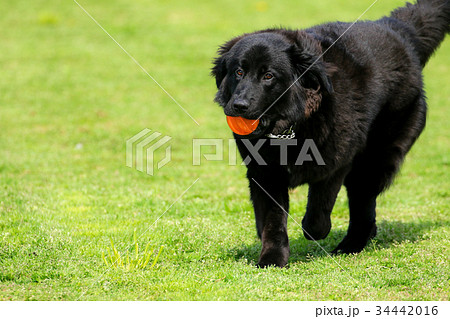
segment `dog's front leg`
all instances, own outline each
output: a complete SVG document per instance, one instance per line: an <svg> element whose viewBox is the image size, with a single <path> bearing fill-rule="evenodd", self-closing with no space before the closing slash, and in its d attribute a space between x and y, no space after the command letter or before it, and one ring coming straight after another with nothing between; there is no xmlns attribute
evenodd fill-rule
<svg viewBox="0 0 450 319"><path fill-rule="evenodd" d="M307 209L302 222L302 227L305 237L310 240L318 240L326 238L330 231L331 227L331 221L330 216L338 194L345 176L348 171L347 167L339 170L333 175L321 181L309 184L309 189Z"/></svg>
<svg viewBox="0 0 450 319"><path fill-rule="evenodd" d="M282 267L287 264L289 256L289 243L287 231L287 221L289 206L289 197L287 183L287 179L284 173L273 167L268 166L264 169L259 168L257 172L249 168L248 172L248 176L250 183L250 193L254 208L256 222L257 232L262 241L262 249L258 263L258 267L266 267L272 265Z"/></svg>

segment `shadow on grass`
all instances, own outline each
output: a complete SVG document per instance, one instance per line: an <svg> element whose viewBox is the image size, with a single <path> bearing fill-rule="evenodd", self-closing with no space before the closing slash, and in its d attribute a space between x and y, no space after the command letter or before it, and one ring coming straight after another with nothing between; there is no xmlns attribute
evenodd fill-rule
<svg viewBox="0 0 450 319"><path fill-rule="evenodd" d="M368 243L366 247L362 253L382 249L388 249L393 245L408 242L414 243L426 239L425 235L430 231L443 227L448 227L450 223L443 221L434 221L412 222L405 223L398 221L382 221L377 224L378 228L378 233L374 240ZM346 234L346 230L332 230L326 239L315 242L306 240L301 233L297 236L290 234L290 243L291 255L289 259L289 263L304 262L309 262L319 258L327 257L330 252L336 247ZM250 265L257 262L260 252L262 243L258 241L253 244L237 246L228 251L230 257L236 260L247 260Z"/></svg>

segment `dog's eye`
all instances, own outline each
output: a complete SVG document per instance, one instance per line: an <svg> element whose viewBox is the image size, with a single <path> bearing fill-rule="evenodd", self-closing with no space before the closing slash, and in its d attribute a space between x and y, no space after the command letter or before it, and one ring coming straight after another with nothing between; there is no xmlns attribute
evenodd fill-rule
<svg viewBox="0 0 450 319"><path fill-rule="evenodd" d="M235 72L236 76L241 77L243 76L243 70L241 69L237 69Z"/></svg>
<svg viewBox="0 0 450 319"><path fill-rule="evenodd" d="M264 75L264 80L271 80L274 76L272 73L268 72Z"/></svg>

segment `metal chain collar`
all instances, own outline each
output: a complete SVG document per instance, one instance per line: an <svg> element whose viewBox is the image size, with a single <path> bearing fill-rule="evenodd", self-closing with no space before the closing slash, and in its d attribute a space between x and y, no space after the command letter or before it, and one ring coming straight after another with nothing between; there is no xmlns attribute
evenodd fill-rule
<svg viewBox="0 0 450 319"><path fill-rule="evenodd" d="M293 126L290 127L290 128L284 131L280 134L275 135L271 133L267 134L266 133L266 137L274 139L291 139L295 138L295 133L293 130Z"/></svg>

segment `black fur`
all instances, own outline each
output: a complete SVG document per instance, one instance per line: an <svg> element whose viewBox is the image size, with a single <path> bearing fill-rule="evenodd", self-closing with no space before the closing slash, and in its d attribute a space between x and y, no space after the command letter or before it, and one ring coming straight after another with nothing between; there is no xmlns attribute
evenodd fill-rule
<svg viewBox="0 0 450 319"><path fill-rule="evenodd" d="M270 29L242 35L224 44L220 49L212 70L218 89L215 101L223 107L226 115L256 119L262 115L258 129L247 138L254 144L268 133L279 134L293 125L298 146L289 146L287 166L280 163L280 147L264 143L259 152L268 165L260 165L254 160L247 164L251 198L255 212L257 232L262 241L262 251L257 265L264 267L268 265L286 266L289 255L289 242L287 234L287 213L289 209L288 189L307 183L309 187L308 204L302 224L306 238L316 240L326 238L331 228L330 215L342 183L346 186L349 200L350 222L347 235L333 252L354 253L361 251L370 239L376 235L375 210L377 196L390 185L405 156L425 126L426 104L422 78L422 68L450 30L450 2L446 0L419 0L415 5L409 4L393 11L391 15L376 21L359 22L349 29L342 38L332 45L351 24L338 22L321 25L304 30ZM318 165L313 161L305 161L302 166L294 163L306 138L314 141L326 165ZM239 135L235 135L242 158L251 155ZM268 72L274 76L270 79L263 78Z"/></svg>

